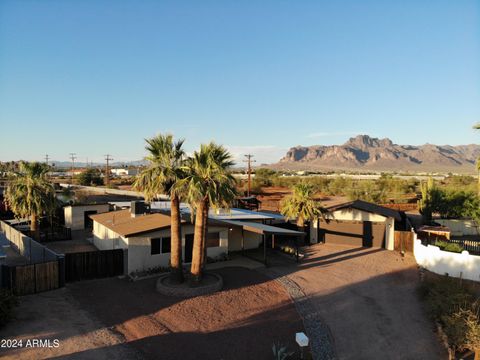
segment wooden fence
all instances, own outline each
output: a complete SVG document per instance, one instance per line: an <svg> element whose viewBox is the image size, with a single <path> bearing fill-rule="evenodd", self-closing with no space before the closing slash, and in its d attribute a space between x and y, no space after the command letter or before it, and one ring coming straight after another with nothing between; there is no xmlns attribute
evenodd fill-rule
<svg viewBox="0 0 480 360"><path fill-rule="evenodd" d="M414 241L414 233L410 231L395 231L394 242L394 250L413 253Z"/></svg>
<svg viewBox="0 0 480 360"><path fill-rule="evenodd" d="M28 265L12 266L2 265L2 282L4 286L12 290L17 295L26 295L56 289L64 285L62 268L63 262L63 258L62 261L53 261Z"/></svg>
<svg viewBox="0 0 480 360"><path fill-rule="evenodd" d="M65 277L67 282L98 278L109 277L121 275L124 273L124 250L120 249L115 249L113 250L109 250L75 253L67 253L65 256Z"/></svg>

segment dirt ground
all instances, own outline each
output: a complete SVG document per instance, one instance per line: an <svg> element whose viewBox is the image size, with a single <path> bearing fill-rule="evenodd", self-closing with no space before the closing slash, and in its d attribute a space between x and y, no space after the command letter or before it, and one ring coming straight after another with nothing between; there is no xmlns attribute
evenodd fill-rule
<svg viewBox="0 0 480 360"><path fill-rule="evenodd" d="M434 332L433 324L426 318L420 301L415 290L419 284L419 274L414 258L409 254L404 258L396 252L373 248L355 248L338 245L318 244L308 248L305 258L298 268L293 265L276 265L268 270L274 274L288 274L288 277L300 286L317 310L320 316L329 327L334 339L334 346L339 359L446 359L447 355Z"/></svg>
<svg viewBox="0 0 480 360"><path fill-rule="evenodd" d="M280 284L255 271L241 268L227 268L215 270L224 277L224 291L191 299L165 298L154 291L156 278L134 282L116 278L88 281L69 284L67 288L47 293L23 297L18 312L18 318L0 331L0 338L60 338L60 346L55 349L26 349L10 350L0 349L0 357L7 359L41 359L46 358L103 359L271 359L273 341L280 341L293 349L295 332L303 331L303 325L289 297Z"/></svg>
<svg viewBox="0 0 480 360"><path fill-rule="evenodd" d="M262 187L262 194L258 195L257 197L261 202L260 210L269 211L274 211L278 212L280 208L280 203L283 198L291 193L291 189L282 187L276 187L273 186L269 187ZM322 194L317 194L319 195L315 198L320 201L324 207L332 206L338 204L348 201L347 197L339 196L330 196Z"/></svg>

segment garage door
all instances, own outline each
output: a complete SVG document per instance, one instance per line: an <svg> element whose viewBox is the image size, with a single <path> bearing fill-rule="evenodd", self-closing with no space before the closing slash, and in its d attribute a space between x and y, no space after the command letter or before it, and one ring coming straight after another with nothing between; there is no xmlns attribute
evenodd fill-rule
<svg viewBox="0 0 480 360"><path fill-rule="evenodd" d="M331 220L327 222L323 221L320 221L319 236L319 241L322 241L326 243L368 247L385 247L385 224L366 221L362 222L354 221L343 221Z"/></svg>

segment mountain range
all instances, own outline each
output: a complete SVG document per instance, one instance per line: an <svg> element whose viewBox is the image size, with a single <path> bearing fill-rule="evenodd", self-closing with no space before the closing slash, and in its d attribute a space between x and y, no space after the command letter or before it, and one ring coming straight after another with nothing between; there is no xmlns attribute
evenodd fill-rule
<svg viewBox="0 0 480 360"><path fill-rule="evenodd" d="M480 155L480 146L475 144L458 146L425 144L420 146L395 144L388 138L381 139L362 134L349 139L344 145L330 145L298 146L290 148L284 157L277 163L271 166L275 168L294 170L350 170L375 171L438 172L476 173L476 162Z"/></svg>

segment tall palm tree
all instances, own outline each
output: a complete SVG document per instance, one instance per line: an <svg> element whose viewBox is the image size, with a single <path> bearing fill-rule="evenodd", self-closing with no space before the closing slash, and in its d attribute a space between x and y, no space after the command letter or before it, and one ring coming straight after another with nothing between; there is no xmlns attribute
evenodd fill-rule
<svg viewBox="0 0 480 360"><path fill-rule="evenodd" d="M48 181L47 176L49 169L48 165L42 163L34 162L30 163L26 162L22 162L19 166L19 171L11 174L10 179L5 192L5 199L9 207L17 217L30 217L30 231L38 240L39 234L38 220L43 214L51 215L55 208L55 191L53 185Z"/></svg>
<svg viewBox="0 0 480 360"><path fill-rule="evenodd" d="M326 211L314 197L315 193L314 187L310 184L301 182L295 185L292 189L292 194L285 197L281 203L280 212L289 220L296 220L297 226L303 230L305 226L305 222L312 221L325 216Z"/></svg>
<svg viewBox="0 0 480 360"><path fill-rule="evenodd" d="M149 164L137 177L133 185L134 189L143 192L146 201L151 201L161 194L169 195L171 204L171 252L170 257L171 275L170 280L175 283L183 283L182 254L181 227L180 204L181 194L178 187L174 186L178 181L184 177L183 167L185 158L185 153L182 148L184 141L185 140L181 139L175 142L171 134L163 135L160 134L152 138L146 140L146 149L148 153L147 159Z"/></svg>
<svg viewBox="0 0 480 360"><path fill-rule="evenodd" d="M180 180L178 186L184 190L192 211L195 215L194 239L191 270L191 279L193 283L198 283L201 279L203 266L205 259L205 241L207 229L208 212L210 208L228 208L236 195L236 181L229 170L234 164L231 154L223 147L212 142L206 145L202 144L199 151L195 151L192 157L188 159L185 169L188 174L184 179Z"/></svg>

